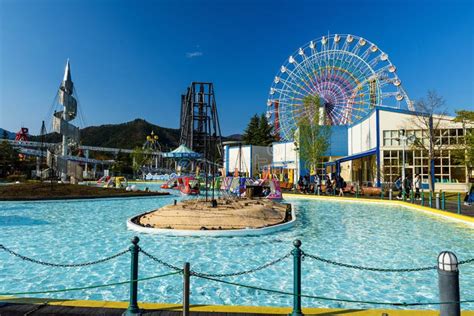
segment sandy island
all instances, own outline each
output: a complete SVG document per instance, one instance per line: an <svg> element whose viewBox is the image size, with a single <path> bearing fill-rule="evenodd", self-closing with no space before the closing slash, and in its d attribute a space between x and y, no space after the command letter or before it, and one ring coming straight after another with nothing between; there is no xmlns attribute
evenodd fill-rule
<svg viewBox="0 0 474 316"><path fill-rule="evenodd" d="M24 183L18 184L0 185L0 201L23 201L46 200L80 199L109 198L134 197L169 195L168 192L127 191L123 189L107 188L82 185L52 183L44 181L43 183L39 182Z"/></svg>
<svg viewBox="0 0 474 316"><path fill-rule="evenodd" d="M291 205L287 204L279 203L264 199L221 199L217 199L217 207L213 208L210 203L200 199L187 200L179 202L175 205L168 205L156 210L138 216L132 219L133 223L146 227L162 229L197 230L225 230L267 227L287 222L291 220Z"/></svg>

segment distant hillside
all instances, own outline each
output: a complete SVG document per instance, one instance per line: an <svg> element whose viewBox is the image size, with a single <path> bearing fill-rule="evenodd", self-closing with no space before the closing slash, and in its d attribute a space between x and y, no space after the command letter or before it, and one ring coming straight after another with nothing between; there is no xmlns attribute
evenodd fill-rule
<svg viewBox="0 0 474 316"><path fill-rule="evenodd" d="M118 148L128 149L132 149L138 146L141 147L145 141L146 137L153 131L159 138L159 142L163 151L168 151L176 148L179 145L180 129L166 128L158 126L141 119L136 119L132 121L120 124L111 124L96 126L91 126L80 130L81 144L83 145ZM45 135L45 142L60 142L60 135L54 133ZM31 140L40 141L40 136L31 136ZM238 135L233 135L230 137L225 137L224 140L235 139Z"/></svg>
<svg viewBox="0 0 474 316"><path fill-rule="evenodd" d="M175 149L178 145L180 134L179 129L166 128L158 126L141 119L136 119L129 122L118 124L108 124L104 125L87 127L80 130L80 141L82 145L119 148L128 149L132 149L138 146L141 147L145 141L147 136L153 131L156 136L157 134L163 150ZM56 133L50 133L45 136L45 142L60 142L60 135ZM29 139L39 141L40 136L31 136Z"/></svg>
<svg viewBox="0 0 474 316"><path fill-rule="evenodd" d="M7 139L14 139L15 137L15 133L9 131L4 129L0 128L0 138L4 138L5 133L7 137Z"/></svg>
<svg viewBox="0 0 474 316"><path fill-rule="evenodd" d="M226 137L229 140L233 140L238 141L242 140L242 135L240 134L233 134Z"/></svg>

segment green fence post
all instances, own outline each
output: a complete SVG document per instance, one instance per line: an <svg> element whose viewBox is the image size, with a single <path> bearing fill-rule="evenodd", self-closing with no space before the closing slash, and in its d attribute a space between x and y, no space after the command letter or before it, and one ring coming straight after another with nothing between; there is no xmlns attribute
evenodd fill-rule
<svg viewBox="0 0 474 316"><path fill-rule="evenodd" d="M190 269L190 264L191 263L187 262L184 264L183 275L183 316L189 316L189 312L190 302L189 303L190 295L190 274L191 276Z"/></svg>
<svg viewBox="0 0 474 316"><path fill-rule="evenodd" d="M381 188L381 192L380 199L383 199L384 197L384 193L383 188Z"/></svg>
<svg viewBox="0 0 474 316"><path fill-rule="evenodd" d="M295 240L293 244L295 248L292 250L294 265L294 283L293 287L294 289L293 306L293 310L290 316L302 316L303 314L301 308L301 262L302 252L300 248L302 243L300 240Z"/></svg>
<svg viewBox="0 0 474 316"><path fill-rule="evenodd" d="M356 198L358 198L359 194L359 187L357 184L356 189Z"/></svg>
<svg viewBox="0 0 474 316"><path fill-rule="evenodd" d="M457 194L457 213L460 214L461 214L461 194L459 191Z"/></svg>
<svg viewBox="0 0 474 316"><path fill-rule="evenodd" d="M424 191L422 189L421 194L421 206L424 206L424 199L425 199L424 195Z"/></svg>
<svg viewBox="0 0 474 316"><path fill-rule="evenodd" d="M432 208L432 191L430 191L429 194L429 207Z"/></svg>
<svg viewBox="0 0 474 316"><path fill-rule="evenodd" d="M131 253L131 263L130 296L130 300L129 305L124 315L140 315L140 310L137 303L138 280L138 261L139 249L140 249L138 245L139 239L136 235L131 240L132 244L129 249Z"/></svg>
<svg viewBox="0 0 474 316"><path fill-rule="evenodd" d="M402 188L402 200L405 201L406 201L406 193L405 189Z"/></svg>
<svg viewBox="0 0 474 316"><path fill-rule="evenodd" d="M413 203L414 203L414 194L413 190L410 190L410 202Z"/></svg>
<svg viewBox="0 0 474 316"><path fill-rule="evenodd" d="M443 190L441 194L442 195L441 206L442 210L445 210L445 193Z"/></svg>

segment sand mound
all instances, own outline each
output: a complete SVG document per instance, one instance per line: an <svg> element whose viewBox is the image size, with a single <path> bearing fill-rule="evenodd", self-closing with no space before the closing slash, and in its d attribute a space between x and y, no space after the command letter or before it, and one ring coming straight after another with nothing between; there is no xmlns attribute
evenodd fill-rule
<svg viewBox="0 0 474 316"><path fill-rule="evenodd" d="M146 214L137 217L133 221L137 224L148 227L167 229L194 230L226 230L252 228L260 228L279 224L291 220L291 212L290 205L271 201L264 199L217 199L217 207L211 207L211 203L203 200L188 200L180 202L175 205L168 205Z"/></svg>

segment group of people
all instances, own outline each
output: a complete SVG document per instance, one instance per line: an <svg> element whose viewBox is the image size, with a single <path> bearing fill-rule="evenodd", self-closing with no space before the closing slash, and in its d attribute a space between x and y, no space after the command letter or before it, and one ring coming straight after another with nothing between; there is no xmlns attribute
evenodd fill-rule
<svg viewBox="0 0 474 316"><path fill-rule="evenodd" d="M420 190L422 185L422 179L420 174L416 174L413 181L411 181L411 175L406 175L404 179L402 179L402 176L397 177L397 178L394 183L395 187L399 192L397 198L398 199L402 199L403 197L403 193L405 193L405 197L409 197L413 189L415 190L414 193L414 198L420 200L421 200Z"/></svg>
<svg viewBox="0 0 474 316"><path fill-rule="evenodd" d="M332 178L328 174L321 176L317 175L312 176L308 175L300 176L298 183L298 190L302 193L310 193L319 194L323 192L322 188L323 180L325 184L325 193L329 195L335 195L336 193L340 196L344 196L344 188L346 187L346 183L343 178L343 177L337 174L332 174Z"/></svg>

